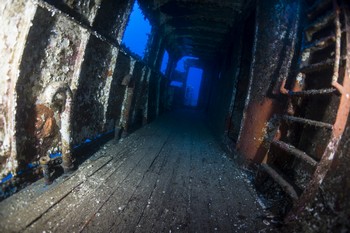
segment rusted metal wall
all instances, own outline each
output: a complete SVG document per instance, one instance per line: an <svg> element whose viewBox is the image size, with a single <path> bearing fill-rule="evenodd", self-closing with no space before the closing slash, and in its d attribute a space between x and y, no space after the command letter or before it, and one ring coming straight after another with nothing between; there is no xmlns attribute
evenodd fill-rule
<svg viewBox="0 0 350 233"><path fill-rule="evenodd" d="M129 1L121 0L115 0L111 1L107 0L101 1L93 26L94 30L98 31L106 37L107 37L111 40L116 42L121 43L123 34L130 15L129 13L133 6L134 1L130 0Z"/></svg>
<svg viewBox="0 0 350 233"><path fill-rule="evenodd" d="M78 19L78 20L88 24L92 26L97 13L98 12L101 5L102 0L64 0L60 1L54 0L46 0L46 2L53 5L62 11Z"/></svg>
<svg viewBox="0 0 350 233"><path fill-rule="evenodd" d="M273 91L278 83L280 77L290 74L290 62L295 55L296 48L290 46L293 40L297 38L300 30L295 24L299 25L298 17L298 2L287 0L282 1L258 1L256 11L255 38L253 52L253 57L250 70L250 82L243 116L243 120L237 144L237 148L240 153L244 155L246 159L251 161L260 162L267 151L262 144L266 129L267 122L273 114L279 113L283 108L284 100L280 98L278 93Z"/></svg>
<svg viewBox="0 0 350 233"><path fill-rule="evenodd" d="M112 78L109 102L107 106L108 110L107 111L107 119L112 120L115 125L119 125L121 114L121 110L120 106L122 106L124 98L126 87L126 85L122 85L124 78L129 74L130 70L130 64L131 58L127 55L123 53L119 53L117 59L116 64L116 68L113 74L114 77Z"/></svg>
<svg viewBox="0 0 350 233"><path fill-rule="evenodd" d="M58 120L60 111L46 108L38 100L41 94L52 82L60 81L69 84L73 92L77 90L80 67L83 58L82 54L89 36L88 32L59 14L54 14L43 7L38 7L32 22L33 26L30 29L25 46L19 71L19 75L16 87L17 98L18 98L16 117L17 127L17 146L19 155L18 159L24 161L24 163L37 159L44 151L50 149L48 145L54 143L56 150L58 145L58 135L54 133L56 128L54 123L59 124Z"/></svg>
<svg viewBox="0 0 350 233"><path fill-rule="evenodd" d="M49 152L62 151L62 129L64 123L61 119L65 112L64 104L72 92L71 116L68 121L72 130L70 144L79 145L87 139L92 139L117 127L137 129L143 123L155 118L159 109L156 103L161 103L160 88L167 88L159 83L160 74L151 70L146 65L122 50L118 44L127 21L133 1L118 1L123 15L113 14L115 25L110 24L100 32L94 30L101 28L102 18L95 21L96 14L101 18L109 3L101 1L68 1L51 5L43 1L12 1L8 0L0 3L1 20L8 23L0 31L1 40L0 46L3 56L1 60L1 85L0 90L2 97L0 104L1 111L0 126L0 174L1 178L11 172L15 175L16 171L23 168L30 162L36 161ZM59 87L61 91L50 90L54 87ZM113 13L107 10L106 16ZM46 99L53 96L54 101ZM68 92L61 92L67 88ZM151 100L147 99L150 93ZM147 109L150 102L151 108Z"/></svg>
<svg viewBox="0 0 350 233"><path fill-rule="evenodd" d="M12 171L16 170L18 165L17 161L16 132L16 125L15 118L17 99L15 89L18 78L19 77L18 72L20 66L24 48L26 43L25 37L26 38L30 29L32 20L34 17L37 7L29 2L23 1L7 0L0 3L0 20L2 24L0 32L0 48L2 59L0 59L0 72L1 76L0 81L0 162L0 177L1 177Z"/></svg>
<svg viewBox="0 0 350 233"><path fill-rule="evenodd" d="M104 42L93 36L91 36L89 42L86 47L84 61L82 64L82 71L79 78L79 85L75 94L74 109L73 127L74 137L74 143L80 142L88 138L93 138L96 132L102 132L113 129L114 125L106 120L107 105L111 96L109 94L114 70L110 69L113 56L118 56L117 52L112 55L113 47L109 44Z"/></svg>

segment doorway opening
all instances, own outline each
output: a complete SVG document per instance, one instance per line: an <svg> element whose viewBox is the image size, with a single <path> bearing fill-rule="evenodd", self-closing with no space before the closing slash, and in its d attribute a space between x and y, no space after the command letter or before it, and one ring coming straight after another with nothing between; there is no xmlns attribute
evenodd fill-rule
<svg viewBox="0 0 350 233"><path fill-rule="evenodd" d="M190 67L187 76L186 86L184 104L186 106L193 107L197 107L201 84L202 78L203 70L198 68L192 67Z"/></svg>

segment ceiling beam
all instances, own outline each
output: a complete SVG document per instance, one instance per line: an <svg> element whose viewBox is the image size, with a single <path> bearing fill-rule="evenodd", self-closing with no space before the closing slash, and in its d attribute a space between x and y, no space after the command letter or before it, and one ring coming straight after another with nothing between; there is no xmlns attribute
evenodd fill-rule
<svg viewBox="0 0 350 233"><path fill-rule="evenodd" d="M242 1L229 1L211 0L176 0L177 3L187 3L189 2L193 4L205 4L209 5L213 7L222 7L234 9L240 9L242 6ZM153 0L152 9L155 10L156 10L160 8L171 1L174 1L172 0L155 0L154 2Z"/></svg>
<svg viewBox="0 0 350 233"><path fill-rule="evenodd" d="M190 26L186 26L184 27L176 28L172 28L168 27L168 30L162 34L166 37L171 34L177 34L179 35L184 34L188 34L196 32L197 33L209 34L210 33L212 35L226 35L228 31L227 27L223 28L212 28L208 27Z"/></svg>
<svg viewBox="0 0 350 233"><path fill-rule="evenodd" d="M215 17L206 17L202 15L190 15L192 16L184 15L186 16L176 17L162 17L162 18L160 22L160 28L164 25L172 26L175 27L185 25L190 26L194 25L198 26L198 25L202 26L206 26L208 24L212 24L207 26L209 27L214 26L214 24L219 25L223 25L227 27L231 27L233 24L234 20L234 16L228 17L220 17L222 16L218 15Z"/></svg>
<svg viewBox="0 0 350 233"><path fill-rule="evenodd" d="M188 37L192 36L195 37L216 38L220 38L225 37L225 35L229 32L227 31L224 33L217 33L209 31L205 31L187 30L176 30L166 35L163 36L168 39L175 37Z"/></svg>

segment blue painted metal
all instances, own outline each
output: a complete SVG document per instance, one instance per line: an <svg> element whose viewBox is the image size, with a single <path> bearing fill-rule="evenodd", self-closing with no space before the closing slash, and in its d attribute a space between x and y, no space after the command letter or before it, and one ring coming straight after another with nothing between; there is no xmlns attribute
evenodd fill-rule
<svg viewBox="0 0 350 233"><path fill-rule="evenodd" d="M114 132L114 130L112 130L102 134L99 134L92 139L86 139L83 143L73 146L73 149L76 149L84 145L86 145L106 135ZM39 165L39 163L35 162L34 163L30 163L26 165L26 169L22 170L17 172L18 175L24 174L38 167ZM9 174L0 180L0 185L5 183L9 181L14 177L12 173L9 173ZM48 156L52 159L59 158L57 157L62 157L62 154L59 152L54 152L56 153L52 153Z"/></svg>

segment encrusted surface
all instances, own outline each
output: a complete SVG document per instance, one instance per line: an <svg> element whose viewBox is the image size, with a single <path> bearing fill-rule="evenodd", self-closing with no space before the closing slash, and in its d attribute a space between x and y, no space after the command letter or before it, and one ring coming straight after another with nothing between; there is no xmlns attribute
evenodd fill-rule
<svg viewBox="0 0 350 233"><path fill-rule="evenodd" d="M230 1L211 1L207 0L203 1L192 0L180 1L158 0L151 2L143 0L139 2L147 17L149 17L152 24L158 27L160 32L169 52L179 57L184 56L190 56L199 57L204 60L212 60L219 55L223 46L226 46L226 37L232 27L237 21L246 4L245 2L240 0Z"/></svg>
<svg viewBox="0 0 350 233"><path fill-rule="evenodd" d="M86 140L91 140L104 133L113 130L116 123L120 120L125 88L121 85L121 81L130 70L130 55L120 51L117 41L127 22L129 11L125 11L118 22L111 28L100 32L105 34L114 33L117 26L119 35L111 40L106 40L97 32L93 31L92 23L97 13L101 1L67 1L59 3L55 3L51 6L41 1L36 6L36 1L21 1L11 6L12 0L0 3L1 10L5 13L1 16L7 24L7 30L1 30L2 39L0 46L3 56L1 70L2 74L0 92L2 96L0 104L1 111L0 124L0 162L1 176L6 176L11 170L15 175L17 163L21 164L19 170L25 169L28 163L34 162L48 153L61 151L65 148L62 144L61 139L67 139L65 144L79 145ZM67 99L67 93L58 93L55 97L55 104L48 103L52 100L43 100L42 96L45 89L58 82L68 86L72 91L72 104L65 107L63 101ZM137 101L138 117L141 118L147 101L147 89L149 78L142 83L143 87L137 85L138 91L138 98L146 98L145 101ZM67 126L61 122L63 118L72 118L72 133L62 135L62 128ZM144 64L140 62L137 66L137 73L134 78L139 82L143 77ZM66 116L63 109L72 107L72 115ZM131 97L130 103L134 105L136 101ZM125 7L129 7L133 4L123 3ZM85 22L82 17L86 19L89 23ZM135 106L131 106L132 112ZM141 125L139 120L138 127Z"/></svg>
<svg viewBox="0 0 350 233"><path fill-rule="evenodd" d="M6 0L0 3L0 20L2 24L0 32L0 51L1 55L0 64L0 72L1 76L0 81L0 160L0 178L1 178L11 171L16 171L17 165L17 159L16 140L15 136L16 132L15 120L14 119L16 112L16 97L15 86L19 75L18 69L23 52L23 48L26 42L26 39L36 7L31 2Z"/></svg>
<svg viewBox="0 0 350 233"><path fill-rule="evenodd" d="M283 98L280 102L275 99L279 97L274 95L273 90L281 75L286 75L290 71L287 65L294 56L287 56L296 49L288 46L297 34L295 24L299 24L297 14L298 3L291 1L280 1L278 2L261 2L257 9L257 16L259 19L257 26L255 43L257 43L253 58L250 76L250 87L246 102L243 126L241 130L238 146L240 152L246 155L246 158L257 161L261 161L266 152L262 146L262 141L258 139L263 137L263 129L266 122L276 113L280 112L282 109Z"/></svg>
<svg viewBox="0 0 350 233"><path fill-rule="evenodd" d="M58 14L56 15L43 8L38 7L33 21L33 25L29 33L20 68L20 76L17 84L18 100L18 109L16 118L18 121L18 134L17 141L20 159L29 162L37 159L43 155L35 149L41 146L35 138L34 127L33 123L37 117L42 116L35 114L36 105L40 103L39 97L46 87L50 86L50 83L59 81L67 83L68 85L72 84L71 88L74 92L77 88L77 84L74 77L75 70L81 61L80 58L82 38L86 36L86 31L73 22ZM56 109L56 121L60 124L60 117L58 114L61 109ZM51 144L52 149L57 147L57 144ZM50 145L44 145L45 149Z"/></svg>
<svg viewBox="0 0 350 233"><path fill-rule="evenodd" d="M100 7L102 0L64 0L60 1L52 0L45 0L49 3L54 5L63 11L72 15L79 18L79 20L87 22L92 26L93 23L97 13Z"/></svg>

